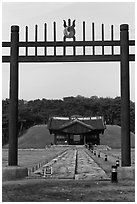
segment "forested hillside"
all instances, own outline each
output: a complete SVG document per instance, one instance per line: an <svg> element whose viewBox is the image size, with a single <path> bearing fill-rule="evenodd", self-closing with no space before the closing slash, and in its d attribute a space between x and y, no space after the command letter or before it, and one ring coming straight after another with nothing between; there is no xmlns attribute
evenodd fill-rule
<svg viewBox="0 0 137 204"><path fill-rule="evenodd" d="M90 116L103 116L105 121L106 121L106 124L121 125L120 118L120 113L121 99L120 97L112 98L105 98L94 96L87 98L82 96L72 97L66 97L61 100L49 100L45 99L39 100L41 99L33 100L29 101L19 100L19 122L18 126L19 136L28 128L37 124L46 124L48 121L49 117L54 116L64 116L68 117L72 115L81 115L85 117ZM8 141L8 114L9 100L7 99L2 101L2 124L3 132L2 137L3 145L7 143ZM135 133L135 103L131 102L130 103L130 130Z"/></svg>

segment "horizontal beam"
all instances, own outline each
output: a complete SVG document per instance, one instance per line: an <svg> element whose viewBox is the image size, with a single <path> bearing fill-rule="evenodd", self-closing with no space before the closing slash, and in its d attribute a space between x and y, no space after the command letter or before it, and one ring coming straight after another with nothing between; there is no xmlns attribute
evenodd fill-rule
<svg viewBox="0 0 137 204"><path fill-rule="evenodd" d="M19 47L46 47L44 46L49 47L57 46L55 47L71 46L120 46L120 41L55 41L57 42L49 41L45 41L47 42L42 41L34 42L36 41L33 41L29 42L19 42ZM2 42L2 47L10 47L10 42ZM135 44L135 40L130 40L129 43L130 46L134 46Z"/></svg>
<svg viewBox="0 0 137 204"><path fill-rule="evenodd" d="M56 56L19 56L18 61L19 62L37 62L55 62L113 62L122 60L120 55L82 55L70 56L72 55L66 56L58 55ZM10 56L3 56L2 58L2 62L6 62L4 63L10 62ZM130 54L129 57L129 61L135 61L135 56L134 54Z"/></svg>

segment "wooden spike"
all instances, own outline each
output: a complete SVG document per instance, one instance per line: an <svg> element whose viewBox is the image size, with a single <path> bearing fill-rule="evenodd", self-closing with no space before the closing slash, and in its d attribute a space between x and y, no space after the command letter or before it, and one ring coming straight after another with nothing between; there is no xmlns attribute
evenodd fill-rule
<svg viewBox="0 0 137 204"><path fill-rule="evenodd" d="M111 25L111 39L113 42L113 25Z"/></svg>
<svg viewBox="0 0 137 204"><path fill-rule="evenodd" d="M113 41L113 25L111 25L111 41ZM111 50L112 56L114 53L114 48L115 47L111 46Z"/></svg>
<svg viewBox="0 0 137 204"><path fill-rule="evenodd" d="M25 39L27 43L28 41L28 26L26 26L25 34L26 38L27 39ZM28 56L28 47L26 45L26 56Z"/></svg>
<svg viewBox="0 0 137 204"><path fill-rule="evenodd" d="M77 47L73 46L73 53L74 57L76 53L76 48ZM73 38L73 41L75 41L75 35Z"/></svg>
<svg viewBox="0 0 137 204"><path fill-rule="evenodd" d="M85 22L83 22L83 41L85 41Z"/></svg>
<svg viewBox="0 0 137 204"><path fill-rule="evenodd" d="M56 42L56 22L54 22L54 42ZM56 46L54 46L54 55L56 55Z"/></svg>
<svg viewBox="0 0 137 204"><path fill-rule="evenodd" d="M92 23L92 41L94 41L94 23ZM95 53L95 47L93 45L93 56Z"/></svg>
<svg viewBox="0 0 137 204"><path fill-rule="evenodd" d="M102 24L102 41L104 41L104 24ZM104 46L102 46L102 55L104 55Z"/></svg>
<svg viewBox="0 0 137 204"><path fill-rule="evenodd" d="M92 41L94 41L94 23L92 23Z"/></svg>
<svg viewBox="0 0 137 204"><path fill-rule="evenodd" d="M104 24L102 24L102 41L104 41Z"/></svg>
<svg viewBox="0 0 137 204"><path fill-rule="evenodd" d="M46 43L47 39L47 24L45 22L44 27L44 40ZM45 46L45 57L47 54L47 50Z"/></svg>
<svg viewBox="0 0 137 204"><path fill-rule="evenodd" d="M56 40L56 22L54 22L54 43Z"/></svg>
<svg viewBox="0 0 137 204"><path fill-rule="evenodd" d="M63 46L63 54L65 57L66 53L66 48L67 47ZM66 41L66 37L64 35L63 41L65 42Z"/></svg>
<svg viewBox="0 0 137 204"><path fill-rule="evenodd" d="M83 23L83 41L85 41L85 20ZM83 46L83 55L85 55L85 46Z"/></svg>
<svg viewBox="0 0 137 204"><path fill-rule="evenodd" d="M35 42L37 42L37 35L38 25L35 25ZM37 56L37 46L35 46L35 56Z"/></svg>

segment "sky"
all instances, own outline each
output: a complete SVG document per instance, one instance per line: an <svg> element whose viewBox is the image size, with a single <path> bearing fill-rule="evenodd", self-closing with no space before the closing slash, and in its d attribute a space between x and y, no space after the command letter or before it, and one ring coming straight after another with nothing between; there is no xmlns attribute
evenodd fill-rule
<svg viewBox="0 0 137 204"><path fill-rule="evenodd" d="M114 27L114 40L120 40L120 24L126 23L129 24L129 38L134 41L135 37L135 3L133 2L80 2L34 2L2 2L2 41L10 41L10 29L11 25L20 25L20 39L22 42L25 38L25 26L27 25L29 29L29 40L34 41L34 28L37 23L38 27L38 39L42 41L43 39L44 27L44 23L47 23L48 33L47 40L52 41L53 39L53 22L56 21L57 25L57 40L63 40L63 20L70 18L73 20L76 19L76 40L82 40L82 22L86 21L86 40L91 40L91 23L95 22L95 40L101 40L101 24L104 23L105 29L105 40L110 40L110 28L113 23ZM64 97L81 95L87 97L95 96L102 97L115 97L120 96L120 62L109 62L93 63L19 63L19 99L30 100L46 98L47 99L61 99ZM9 79L10 69L8 63L2 63L2 99L9 98ZM130 61L130 99L135 102L135 63ZM2 48L3 55L9 54L9 49ZM34 49L30 48L29 51L30 56L34 54ZM81 48L77 48L76 53L82 54ZM43 49L39 48L38 53L43 55ZM109 53L110 48L105 48L105 54ZM71 48L67 48L67 54L71 54ZM100 55L100 48L96 48L96 53ZM119 48L115 47L115 53L119 53ZM48 54L52 54L52 50L48 48ZM20 54L23 55L24 49L20 49ZM86 48L87 55L91 50ZM130 49L130 53L134 53L134 49ZM61 53L62 49L58 49L57 52Z"/></svg>

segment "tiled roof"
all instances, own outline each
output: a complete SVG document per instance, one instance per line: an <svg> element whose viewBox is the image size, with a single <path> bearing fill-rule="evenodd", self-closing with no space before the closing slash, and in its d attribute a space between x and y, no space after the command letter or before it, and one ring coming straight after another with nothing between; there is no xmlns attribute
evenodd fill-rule
<svg viewBox="0 0 137 204"><path fill-rule="evenodd" d="M77 119L73 119L75 120L72 120L67 123L62 124L59 129L64 129L70 127L71 125L78 124L83 126L91 130L94 130L94 127L81 121Z"/></svg>
<svg viewBox="0 0 137 204"><path fill-rule="evenodd" d="M78 126L77 127L78 130L78 127L83 126L84 130L85 128L87 132L94 130L104 130L105 128L104 122L103 121L103 117L78 117L74 118L70 117L72 118L64 117L54 117L50 118L48 125L48 129L52 131L69 131L65 129L70 129L70 127Z"/></svg>

